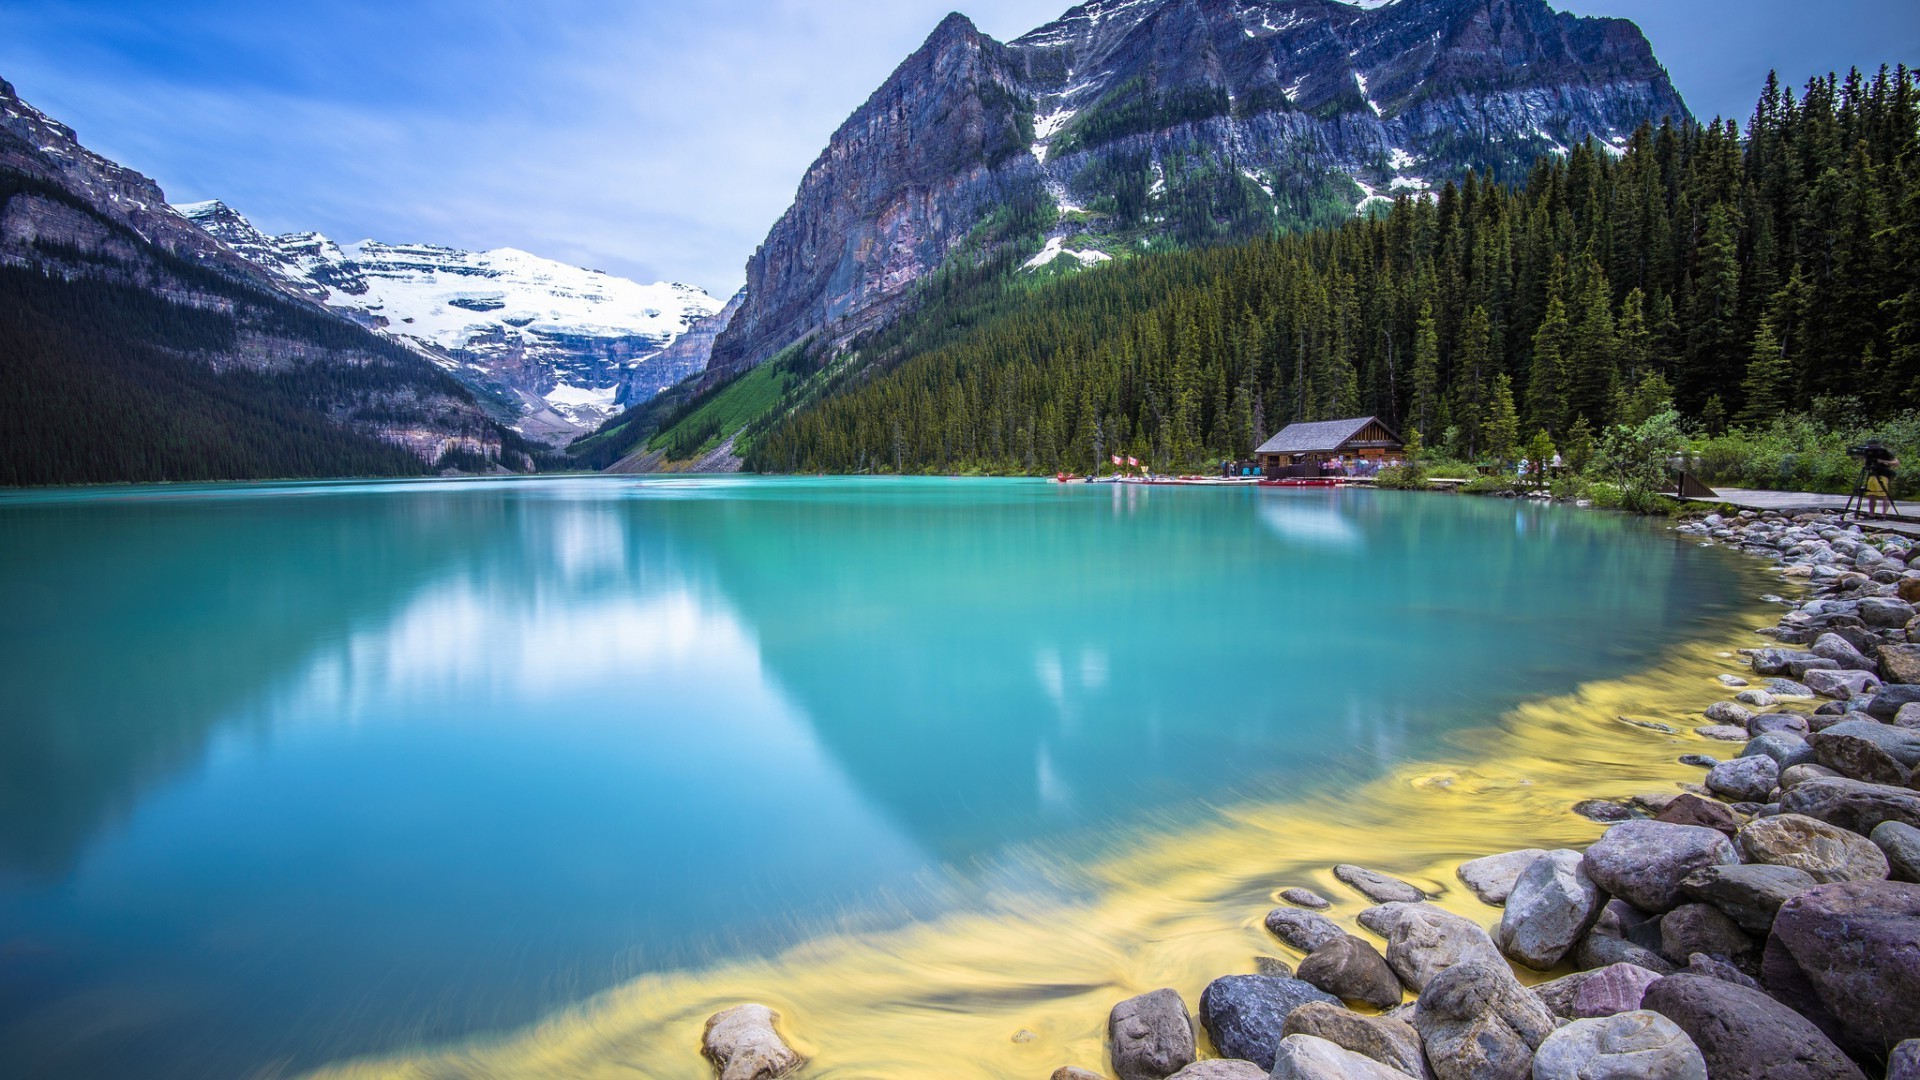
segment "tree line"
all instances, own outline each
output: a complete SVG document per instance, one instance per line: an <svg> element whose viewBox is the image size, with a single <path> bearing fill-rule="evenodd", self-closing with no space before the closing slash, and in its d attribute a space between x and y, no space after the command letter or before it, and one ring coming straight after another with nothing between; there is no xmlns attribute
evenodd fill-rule
<svg viewBox="0 0 1920 1080"><path fill-rule="evenodd" d="M1749 122L1643 124L1620 149L1588 142L1540 160L1522 184L1498 185L1471 173L1429 198L1402 197L1388 209L1329 228L1222 247L1134 257L1043 285L1009 274L944 279L903 327L863 344L862 376L823 401L789 415L756 440L746 465L764 471L1088 471L1115 452L1137 455L1165 472L1243 456L1286 422L1372 414L1468 460L1508 455L1539 431L1564 446L1672 407L1706 431L1760 424L1818 401L1844 400L1864 415L1887 415L1920 395L1920 85L1907 68L1812 78L1797 95L1771 75Z"/></svg>

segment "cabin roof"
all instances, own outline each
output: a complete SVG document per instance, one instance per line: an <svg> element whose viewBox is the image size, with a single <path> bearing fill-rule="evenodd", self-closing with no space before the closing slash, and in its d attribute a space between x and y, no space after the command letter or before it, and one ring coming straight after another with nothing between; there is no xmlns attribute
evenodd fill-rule
<svg viewBox="0 0 1920 1080"><path fill-rule="evenodd" d="M1291 424L1283 429L1258 448L1257 454L1294 453L1336 450L1355 437L1370 424L1377 422L1376 416ZM1394 435L1388 428L1388 435Z"/></svg>

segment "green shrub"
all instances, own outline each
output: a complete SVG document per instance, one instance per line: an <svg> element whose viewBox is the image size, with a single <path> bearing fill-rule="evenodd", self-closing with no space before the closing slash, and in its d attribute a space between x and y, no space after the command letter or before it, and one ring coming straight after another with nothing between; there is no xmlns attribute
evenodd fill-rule
<svg viewBox="0 0 1920 1080"><path fill-rule="evenodd" d="M1458 489L1470 494L1504 494L1525 492L1528 487L1526 483L1512 475L1502 473L1488 476L1476 476Z"/></svg>
<svg viewBox="0 0 1920 1080"><path fill-rule="evenodd" d="M1418 464L1380 469L1375 476L1375 485L1380 488L1399 490L1426 490L1431 486L1427 481L1424 470Z"/></svg>
<svg viewBox="0 0 1920 1080"><path fill-rule="evenodd" d="M1734 429L1720 435L1694 439L1688 447L1701 477L1710 484L1768 489L1842 493L1850 491L1859 476L1860 462L1844 451L1871 438L1880 438L1905 463L1920 463L1920 411L1910 411L1873 426L1850 419L1843 410L1823 410L1821 415L1796 415L1779 418L1765 427Z"/></svg>

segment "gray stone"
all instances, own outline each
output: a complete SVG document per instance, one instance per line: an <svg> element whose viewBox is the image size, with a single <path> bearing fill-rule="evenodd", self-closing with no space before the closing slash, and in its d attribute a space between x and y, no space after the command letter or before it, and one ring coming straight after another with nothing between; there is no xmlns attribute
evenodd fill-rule
<svg viewBox="0 0 1920 1080"><path fill-rule="evenodd" d="M1607 1016L1638 1009L1646 987L1661 977L1663 973L1628 963L1615 963L1594 970L1582 971L1533 987L1532 991L1554 1015L1574 1019Z"/></svg>
<svg viewBox="0 0 1920 1080"><path fill-rule="evenodd" d="M1722 762L1709 770L1705 782L1710 791L1736 801L1764 802L1777 785L1781 764L1772 757L1761 753Z"/></svg>
<svg viewBox="0 0 1920 1080"><path fill-rule="evenodd" d="M1701 975L1726 981L1758 991L1763 989L1757 980L1727 960L1701 953L1694 953L1689 956L1687 965L1682 971L1688 974Z"/></svg>
<svg viewBox="0 0 1920 1080"><path fill-rule="evenodd" d="M1298 887L1291 887L1281 891L1279 896L1283 901L1301 907L1314 910L1325 910L1331 906L1331 902L1309 889Z"/></svg>
<svg viewBox="0 0 1920 1080"><path fill-rule="evenodd" d="M1735 695L1735 701L1750 708L1763 708L1771 706L1775 703L1774 697L1766 691L1757 689L1746 689Z"/></svg>
<svg viewBox="0 0 1920 1080"><path fill-rule="evenodd" d="M1920 684L1920 644L1886 644L1877 649L1881 673L1888 682L1898 684Z"/></svg>
<svg viewBox="0 0 1920 1080"><path fill-rule="evenodd" d="M1891 720L1886 721L1894 726L1908 730L1920 730L1920 702L1911 702L1900 706Z"/></svg>
<svg viewBox="0 0 1920 1080"><path fill-rule="evenodd" d="M1231 1059L1210 1059L1196 1062L1175 1074L1168 1080L1267 1080L1269 1071L1250 1061Z"/></svg>
<svg viewBox="0 0 1920 1080"><path fill-rule="evenodd" d="M1050 1080L1108 1080L1103 1075L1086 1069L1073 1066L1062 1066L1054 1071L1050 1076Z"/></svg>
<svg viewBox="0 0 1920 1080"><path fill-rule="evenodd" d="M1869 626L1885 628L1900 628L1916 617L1916 610L1913 604L1892 597L1866 597L1860 601L1858 614Z"/></svg>
<svg viewBox="0 0 1920 1080"><path fill-rule="evenodd" d="M1810 730L1807 718L1801 714L1792 712L1760 713L1748 724L1749 735L1758 736L1776 732L1785 732L1805 737Z"/></svg>
<svg viewBox="0 0 1920 1080"><path fill-rule="evenodd" d="M1588 849L1583 862L1588 875L1599 888L1651 914L1669 910L1680 901L1682 879L1705 866L1738 862L1738 858L1729 839L1715 829L1639 819L1614 826Z"/></svg>
<svg viewBox="0 0 1920 1080"><path fill-rule="evenodd" d="M1815 756L1812 746L1803 735L1787 731L1774 731L1759 735L1750 740L1740 756L1745 757L1763 755L1773 759L1781 772L1794 765L1815 762Z"/></svg>
<svg viewBox="0 0 1920 1080"><path fill-rule="evenodd" d="M1871 831L1870 839L1885 854L1889 867L1889 876L1894 880L1911 883L1920 882L1920 829L1897 821L1884 821Z"/></svg>
<svg viewBox="0 0 1920 1080"><path fill-rule="evenodd" d="M1783 792L1809 780L1824 778L1839 777L1841 774L1824 766L1812 763L1792 766L1783 770L1781 775L1780 786Z"/></svg>
<svg viewBox="0 0 1920 1080"><path fill-rule="evenodd" d="M1850 777L1870 783L1901 785L1907 782L1915 765L1920 763L1920 733L1884 724L1872 719L1845 720L1812 735L1810 739L1818 762Z"/></svg>
<svg viewBox="0 0 1920 1080"><path fill-rule="evenodd" d="M1661 919L1661 955L1675 965L1685 965L1692 954L1700 953L1751 966L1757 958L1758 946L1729 916L1709 903L1682 904Z"/></svg>
<svg viewBox="0 0 1920 1080"><path fill-rule="evenodd" d="M1794 867L1807 873L1818 882L1881 880L1888 875L1888 863L1882 851L1862 835L1805 815L1784 813L1751 821L1737 834L1736 843L1748 862Z"/></svg>
<svg viewBox="0 0 1920 1080"><path fill-rule="evenodd" d="M1888 684L1880 687L1876 692L1866 710L1873 718L1884 722L1893 720L1903 706L1920 701L1920 684Z"/></svg>
<svg viewBox="0 0 1920 1080"><path fill-rule="evenodd" d="M1479 858L1461 864L1456 871L1458 877L1482 902L1496 906L1504 904L1520 874L1536 859L1547 853L1544 849L1524 849Z"/></svg>
<svg viewBox="0 0 1920 1080"><path fill-rule="evenodd" d="M778 1014L762 1004L749 1003L728 1008L709 1017L705 1025L702 1043L703 1054L715 1065L720 1080L768 1080L789 1075L804 1065L805 1059L784 1042L776 1029Z"/></svg>
<svg viewBox="0 0 1920 1080"><path fill-rule="evenodd" d="M1636 1010L1599 1018L1577 1020L1553 1032L1541 1043L1532 1064L1531 1080L1708 1080L1705 1059L1690 1037L1669 1019L1652 1011Z"/></svg>
<svg viewBox="0 0 1920 1080"><path fill-rule="evenodd" d="M1403 988L1385 958L1368 942L1349 934L1321 946L1301 962L1296 973L1298 978L1345 1001L1363 1003L1378 1009L1388 1008L1402 1001Z"/></svg>
<svg viewBox="0 0 1920 1080"><path fill-rule="evenodd" d="M1687 753L1676 758L1679 763L1705 769L1709 769L1715 765L1719 764L1721 759L1710 755L1695 753Z"/></svg>
<svg viewBox="0 0 1920 1080"><path fill-rule="evenodd" d="M1781 1001L1816 1023L1859 1060L1877 1061L1896 1043L1920 1036L1920 885L1880 881L1847 881L1808 889L1782 906L1767 945L1762 979Z"/></svg>
<svg viewBox="0 0 1920 1080"><path fill-rule="evenodd" d="M1120 1080L1162 1080L1195 1061L1195 1037L1192 1019L1177 990L1163 988L1119 1002L1111 1009L1108 1026L1108 1036L1113 1067Z"/></svg>
<svg viewBox="0 0 1920 1080"><path fill-rule="evenodd" d="M1847 639L1835 633L1827 633L1817 638L1810 650L1816 654L1834 661L1843 669L1876 672L1876 663L1864 655Z"/></svg>
<svg viewBox="0 0 1920 1080"><path fill-rule="evenodd" d="M1286 1015L1298 1006L1315 1001L1337 1003L1337 999L1298 979L1252 975L1231 975L1212 980L1201 994L1199 1016L1215 1047L1224 1056L1250 1061L1264 1069L1271 1069Z"/></svg>
<svg viewBox="0 0 1920 1080"><path fill-rule="evenodd" d="M1726 742L1743 742L1749 737L1745 725L1707 725L1694 728L1695 733L1709 739Z"/></svg>
<svg viewBox="0 0 1920 1080"><path fill-rule="evenodd" d="M1294 973L1292 966L1279 958L1263 955L1255 955L1254 960L1256 973L1262 975L1292 977Z"/></svg>
<svg viewBox="0 0 1920 1080"><path fill-rule="evenodd" d="M1724 674L1717 676L1717 680L1722 686L1730 688L1740 688L1750 686L1749 681L1731 674Z"/></svg>
<svg viewBox="0 0 1920 1080"><path fill-rule="evenodd" d="M1346 1049L1328 1040L1305 1034L1284 1036L1279 1045L1273 1070L1270 1075L1271 1080L1403 1080L1404 1074L1370 1058Z"/></svg>
<svg viewBox="0 0 1920 1080"><path fill-rule="evenodd" d="M1686 896L1713 905L1746 931L1763 935L1767 933L1780 906L1793 896L1819 883L1810 873L1791 865L1748 865L1709 866L1689 876L1682 884Z"/></svg>
<svg viewBox="0 0 1920 1080"><path fill-rule="evenodd" d="M1740 827L1740 820L1724 803L1707 799L1688 793L1681 793L1656 815L1655 820L1670 823L1711 828L1731 837Z"/></svg>
<svg viewBox="0 0 1920 1080"><path fill-rule="evenodd" d="M1909 1039L1896 1046L1890 1055L1885 1080L1920 1080L1920 1039Z"/></svg>
<svg viewBox="0 0 1920 1080"><path fill-rule="evenodd" d="M1811 689L1803 684L1788 679L1771 678L1763 686L1768 692L1776 697L1786 697L1811 698L1815 696Z"/></svg>
<svg viewBox="0 0 1920 1080"><path fill-rule="evenodd" d="M1628 964L1666 974L1674 970L1673 966L1653 950L1619 937L1591 931L1575 951L1575 963L1582 968L1596 968L1619 964Z"/></svg>
<svg viewBox="0 0 1920 1080"><path fill-rule="evenodd" d="M1594 928L1595 932L1632 940L1639 928L1650 922L1657 922L1659 916L1642 911L1623 900L1611 899L1604 906L1601 915ZM1657 929L1653 937L1657 941Z"/></svg>
<svg viewBox="0 0 1920 1080"><path fill-rule="evenodd" d="M1271 910L1264 919L1266 929L1288 946L1304 953L1310 953L1328 942L1346 935L1345 931L1330 919L1316 913L1283 907Z"/></svg>
<svg viewBox="0 0 1920 1080"><path fill-rule="evenodd" d="M1814 653L1803 651L1769 648L1757 650L1751 658L1753 669L1759 674L1767 676L1778 676L1788 673L1796 662L1825 661ZM1779 693L1773 680L1765 685L1770 692Z"/></svg>
<svg viewBox="0 0 1920 1080"><path fill-rule="evenodd" d="M1754 714L1746 708L1733 702L1724 701L1711 704L1705 711L1705 718L1713 724L1745 727Z"/></svg>
<svg viewBox="0 0 1920 1080"><path fill-rule="evenodd" d="M1308 1035L1323 1039L1413 1077L1428 1075L1424 1052L1418 1032L1405 1020L1392 1016L1366 1016L1336 1005L1309 1003L1292 1010L1282 1027L1283 1036Z"/></svg>
<svg viewBox="0 0 1920 1080"><path fill-rule="evenodd" d="M1823 696L1843 700L1868 693L1881 684L1876 675L1866 671L1810 670L1804 674L1807 685Z"/></svg>
<svg viewBox="0 0 1920 1080"><path fill-rule="evenodd" d="M1505 960L1486 931L1476 923L1426 903L1391 903L1367 909L1358 916L1361 924L1387 941L1386 960L1405 985L1419 994L1433 978L1450 967L1466 961L1479 960L1505 965Z"/></svg>
<svg viewBox="0 0 1920 1080"><path fill-rule="evenodd" d="M1643 1008L1665 1016L1686 1032L1703 1055L1711 1080L1865 1080L1864 1075L1818 1027L1786 1006L1759 991L1706 976L1676 974L1652 983L1643 1000Z"/></svg>
<svg viewBox="0 0 1920 1080"><path fill-rule="evenodd" d="M1413 885L1377 871L1351 864L1339 864L1332 871L1337 879L1352 887L1377 904L1393 902L1417 902L1425 899L1425 894Z"/></svg>
<svg viewBox="0 0 1920 1080"><path fill-rule="evenodd" d="M1920 794L1910 789L1871 784L1844 778L1821 778L1798 784L1786 792L1781 803L1783 811L1807 815L1864 835L1870 833L1881 821L1894 820L1920 828Z"/></svg>
<svg viewBox="0 0 1920 1080"><path fill-rule="evenodd" d="M1539 857L1522 873L1509 896L1501 920L1493 935L1496 944L1510 957L1531 968L1544 971L1558 966L1593 926L1606 899L1582 867L1582 853L1562 848Z"/></svg>
<svg viewBox="0 0 1920 1080"><path fill-rule="evenodd" d="M1602 799L1587 799L1574 804L1571 808L1574 813L1599 823L1614 823L1632 819L1634 815L1630 807L1614 801Z"/></svg>
<svg viewBox="0 0 1920 1080"><path fill-rule="evenodd" d="M1412 1022L1425 1041L1429 1063L1439 1080L1526 1080L1536 1047L1554 1030L1554 1019L1541 1002L1518 983L1505 963L1476 960L1458 964L1437 975L1421 994Z"/></svg>

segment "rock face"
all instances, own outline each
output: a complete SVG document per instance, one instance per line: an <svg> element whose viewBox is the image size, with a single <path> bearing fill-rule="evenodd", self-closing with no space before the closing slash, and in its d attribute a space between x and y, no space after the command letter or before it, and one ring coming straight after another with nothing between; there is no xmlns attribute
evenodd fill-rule
<svg viewBox="0 0 1920 1080"><path fill-rule="evenodd" d="M1304 1034L1287 1035L1280 1044L1269 1080L1402 1080L1405 1075L1370 1058L1343 1048L1327 1040Z"/></svg>
<svg viewBox="0 0 1920 1080"><path fill-rule="evenodd" d="M1199 1010L1200 1019L1216 1049L1225 1056L1247 1060L1264 1069L1272 1069L1286 1016L1294 1009L1309 1002L1339 1003L1335 998L1297 979L1256 975L1236 975L1213 980L1202 993Z"/></svg>
<svg viewBox="0 0 1920 1080"><path fill-rule="evenodd" d="M1424 1039L1433 1073L1442 1080L1494 1080L1527 1078L1534 1051L1554 1028L1554 1020L1541 1002L1517 982L1505 964L1474 960L1458 964L1437 975L1422 993L1412 1022Z"/></svg>
<svg viewBox="0 0 1920 1080"><path fill-rule="evenodd" d="M764 1005L744 1004L717 1013L708 1019L703 1037L702 1051L714 1064L721 1080L768 1080L789 1075L805 1063L805 1059L789 1047L774 1028L778 1016Z"/></svg>
<svg viewBox="0 0 1920 1080"><path fill-rule="evenodd" d="M1883 852L1864 836L1804 815L1785 813L1757 819L1742 828L1736 839L1739 847L1750 862L1792 867L1803 871L1821 883L1854 880L1877 880L1886 878L1889 868Z"/></svg>
<svg viewBox="0 0 1920 1080"><path fill-rule="evenodd" d="M1350 935L1344 935L1319 947L1300 964L1296 973L1298 978L1343 1000L1360 1002L1381 1010L1399 1004L1403 995L1401 984L1383 956L1368 942Z"/></svg>
<svg viewBox="0 0 1920 1080"><path fill-rule="evenodd" d="M1713 829L1642 820L1616 825L1586 851L1584 864L1588 875L1599 888L1645 911L1657 913L1672 909L1682 897L1682 881L1690 874L1707 866L1739 862L1730 840Z"/></svg>
<svg viewBox="0 0 1920 1080"><path fill-rule="evenodd" d="M1920 1037L1920 885L1888 882L1842 882L1809 889L1782 905L1767 946L1763 979L1776 995L1834 1036L1836 1042L1862 1060L1879 1061L1899 1042Z"/></svg>
<svg viewBox="0 0 1920 1080"><path fill-rule="evenodd" d="M1283 1036L1312 1035L1378 1062L1408 1076L1423 1077L1427 1075L1425 1056L1418 1032L1405 1020L1391 1016L1366 1016L1338 1006L1310 1002L1293 1010L1282 1026Z"/></svg>
<svg viewBox="0 0 1920 1080"><path fill-rule="evenodd" d="M1387 939L1386 960L1404 984L1419 994L1439 974L1459 963L1478 960L1504 966L1505 960L1485 930L1475 923L1428 904L1391 903L1362 911L1359 920L1363 926Z"/></svg>
<svg viewBox="0 0 1920 1080"><path fill-rule="evenodd" d="M1518 878L1534 860L1547 853L1544 849L1524 849L1472 860L1460 865L1456 872L1461 881L1483 902L1492 905L1504 904Z"/></svg>
<svg viewBox="0 0 1920 1080"><path fill-rule="evenodd" d="M1195 1037L1191 1018L1177 990L1163 988L1122 1001L1111 1010L1108 1027L1110 1051L1115 1071L1122 1080L1162 1080L1195 1061Z"/></svg>
<svg viewBox="0 0 1920 1080"><path fill-rule="evenodd" d="M1708 1080L1705 1059L1684 1031L1665 1017L1651 1011L1630 1011L1603 1018L1578 1020L1553 1032L1541 1044L1532 1065L1532 1080L1636 1080L1657 1077L1667 1080Z"/></svg>
<svg viewBox="0 0 1920 1080"><path fill-rule="evenodd" d="M1667 1017L1688 1035L1702 1054L1711 1080L1864 1080L1864 1074L1818 1027L1791 1009L1759 991L1709 977L1682 974L1665 977L1648 987L1642 1006Z"/></svg>
<svg viewBox="0 0 1920 1080"><path fill-rule="evenodd" d="M1188 162L1213 161L1231 177L1252 176L1234 195L1245 232L1267 232L1278 205L1267 189L1343 188L1357 207L1378 191L1430 190L1474 167L1503 179L1520 177L1539 155L1589 136L1615 146L1641 122L1687 114L1643 37L1630 22L1558 15L1541 0L1457 0L1359 7L1308 0L1094 0L1008 44L993 41L962 16L949 16L837 130L746 267L747 300L713 349L712 378L723 379L814 333L836 345L897 315L915 283L942 264L992 212L1006 208L1078 208L1133 192L1142 198L1121 225L1178 233L1181 208L1203 196L1185 180Z"/></svg>
<svg viewBox="0 0 1920 1080"><path fill-rule="evenodd" d="M1560 964L1596 922L1606 899L1583 869L1581 852L1562 849L1539 857L1521 874L1507 901L1503 916L1492 938L1507 955L1535 970L1548 970Z"/></svg>

